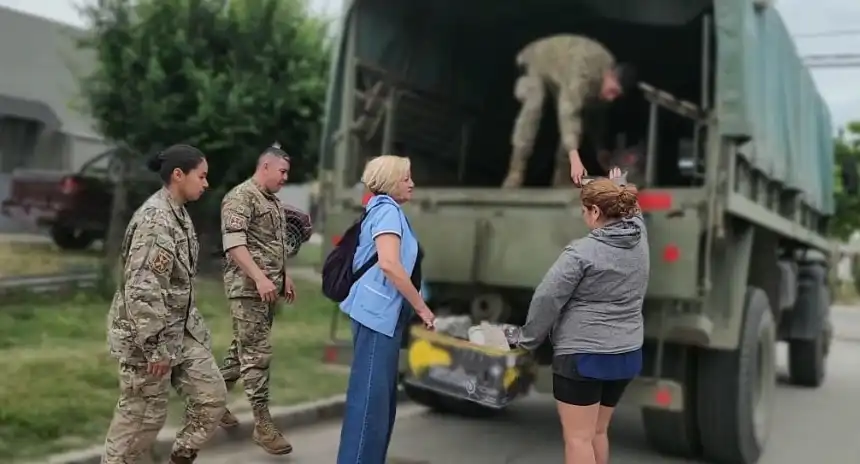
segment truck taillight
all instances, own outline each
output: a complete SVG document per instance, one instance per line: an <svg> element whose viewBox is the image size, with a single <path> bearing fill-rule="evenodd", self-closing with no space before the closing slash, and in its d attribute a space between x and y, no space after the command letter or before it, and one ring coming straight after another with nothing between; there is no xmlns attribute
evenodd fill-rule
<svg viewBox="0 0 860 464"><path fill-rule="evenodd" d="M637 196L640 207L642 211L664 211L672 208L673 199L671 194L659 192L646 192L640 191Z"/></svg>
<svg viewBox="0 0 860 464"><path fill-rule="evenodd" d="M64 194L70 194L74 193L78 186L77 181L71 177L67 177L62 180L61 185L61 192Z"/></svg>
<svg viewBox="0 0 860 464"><path fill-rule="evenodd" d="M669 244L664 248L663 253L663 259L665 262L672 263L676 261L680 258L680 250L677 246L673 244Z"/></svg>

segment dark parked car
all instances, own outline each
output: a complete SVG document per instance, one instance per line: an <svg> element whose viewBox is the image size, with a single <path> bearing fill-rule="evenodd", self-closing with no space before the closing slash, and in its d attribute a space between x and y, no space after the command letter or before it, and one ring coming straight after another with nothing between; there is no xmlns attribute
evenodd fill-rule
<svg viewBox="0 0 860 464"><path fill-rule="evenodd" d="M36 224L48 230L54 242L62 249L84 249L95 241L104 238L108 228L113 194L113 183L110 173L110 159L115 151L111 150L98 155L86 163L76 172L69 172L42 170L16 170L12 175L9 197L0 203L0 213L11 218ZM145 198L134 198L144 192L151 191L159 185L157 177L142 165L130 172L131 181L152 184L152 188L130 189L132 204L140 204Z"/></svg>
<svg viewBox="0 0 860 464"><path fill-rule="evenodd" d="M111 174L111 157L115 151L110 150L95 157L82 166L80 170L73 173L43 170L16 170L12 176L9 197L0 203L0 213L14 219L34 223L48 230L54 242L62 249L72 250L88 248L94 241L104 239L108 230L116 175ZM133 166L127 177L128 181L137 184L135 188L128 190L130 204L135 208L160 186L160 181L155 174L147 170L144 164ZM285 208L287 215L287 230L294 254L298 252L298 248L310 238L312 231L311 219L307 213L289 206Z"/></svg>

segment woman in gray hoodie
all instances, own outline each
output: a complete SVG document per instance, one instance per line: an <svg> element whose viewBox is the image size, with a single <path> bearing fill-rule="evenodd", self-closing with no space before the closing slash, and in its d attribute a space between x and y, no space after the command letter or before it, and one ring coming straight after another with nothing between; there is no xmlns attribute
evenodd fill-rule
<svg viewBox="0 0 860 464"><path fill-rule="evenodd" d="M627 185L619 169L613 168L608 179L596 179L584 185L581 192L581 214L591 231L586 237L572 241L563 251L536 289L531 302L526 324L508 333L513 344L534 351L550 336L553 347L553 389L563 430L566 464L604 464L608 462L609 445L607 431L613 411L630 381L639 374L642 362L643 326L642 308L649 276L649 252L646 229L637 201L635 186Z"/></svg>

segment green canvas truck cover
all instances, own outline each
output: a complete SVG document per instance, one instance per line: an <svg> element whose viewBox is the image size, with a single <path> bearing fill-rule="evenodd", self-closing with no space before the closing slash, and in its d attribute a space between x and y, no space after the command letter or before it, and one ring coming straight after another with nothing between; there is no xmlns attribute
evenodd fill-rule
<svg viewBox="0 0 860 464"><path fill-rule="evenodd" d="M716 3L715 22L717 30L717 85L718 113L722 134L752 139L753 149L749 155L751 162L765 173L804 193L805 199L810 205L827 214L834 212L833 190L834 186L833 131L829 110L817 89L810 72L803 63L784 23L776 10L772 8L757 10L749 0L722 0Z"/></svg>
<svg viewBox="0 0 860 464"><path fill-rule="evenodd" d="M468 39L455 43L453 38L483 33L482 23L526 17L539 22L541 14L558 15L561 8L579 8L615 19L676 25L693 21L705 10L713 6L716 41L715 104L720 129L723 135L749 142L748 159L754 166L793 189L799 190L808 204L825 214L833 213L833 133L829 111L797 51L782 18L773 7L757 9L750 0L722 0L712 3L706 0L505 0L441 0L422 4L421 15L410 14L411 2L399 0L371 0L356 3L345 1L343 25L332 65L321 153L322 169L333 169L334 136L341 126L342 90L350 34L354 32L353 56L394 72L418 86L466 100L480 94L482 83L496 76L496 69L481 60L489 53L479 51L460 61L452 52L469 46ZM421 27L415 16L434 19L434 27Z"/></svg>

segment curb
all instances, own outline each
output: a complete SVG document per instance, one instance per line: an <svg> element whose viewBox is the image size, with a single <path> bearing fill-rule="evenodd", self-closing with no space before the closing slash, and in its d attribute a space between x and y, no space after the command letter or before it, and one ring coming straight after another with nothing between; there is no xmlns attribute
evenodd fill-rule
<svg viewBox="0 0 860 464"><path fill-rule="evenodd" d="M344 412L346 395L342 394L324 399L285 407L273 407L270 411L273 419L277 426L288 433L290 428L310 425L324 421L342 417ZM251 413L236 414L240 424L228 431L219 428L202 451L231 443L249 442L254 426L253 417ZM104 445L97 445L83 450L69 452L52 456L42 461L33 461L28 464L100 464ZM176 426L162 429L153 448L153 456L156 461L164 460L169 456L176 433L179 429ZM406 398L402 390L398 387L398 401L403 402Z"/></svg>

